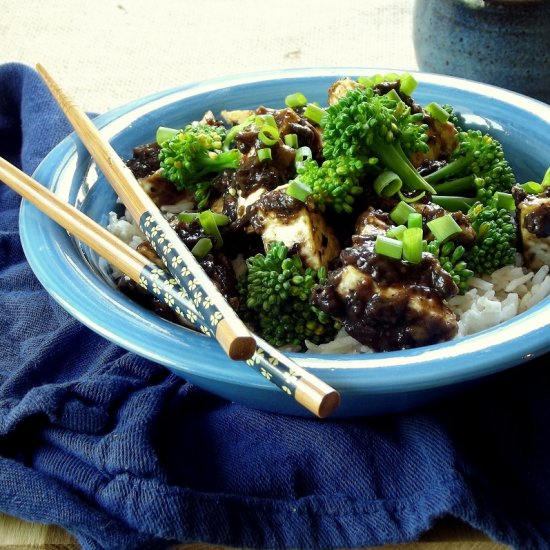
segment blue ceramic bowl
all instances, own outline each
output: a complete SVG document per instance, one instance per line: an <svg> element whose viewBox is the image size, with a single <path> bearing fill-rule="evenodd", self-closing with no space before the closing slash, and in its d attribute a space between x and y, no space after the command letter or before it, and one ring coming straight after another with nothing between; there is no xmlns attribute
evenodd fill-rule
<svg viewBox="0 0 550 550"><path fill-rule="evenodd" d="M145 310L118 292L110 280L108 267L94 254L82 247L62 229L25 201L21 209L20 224L21 238L29 263L45 288L69 313L106 338L167 368L200 387L220 396L257 408L287 414L309 414L245 364L228 360L216 342L204 336L168 322ZM456 341L412 350L360 356L291 354L293 358L340 391L343 401L335 416L345 417L401 411L446 396L468 384L550 351L550 302L546 300L527 312L500 326ZM98 117L95 122L123 158L129 158L133 146L153 140L158 125L177 126L200 117L207 108L219 113L222 109L252 108L258 105L281 106L287 93L302 91L310 100L325 103L327 88L337 77L367 75L389 69L336 68L280 71L213 80L166 91L134 102ZM421 105L434 101L453 104L469 126L489 130L502 142L519 179L537 179L550 163L550 107L534 100L489 86L455 78L418 73L419 85L414 95ZM116 202L115 195L75 136L71 135L57 146L44 160L35 173L35 178L103 225Z"/></svg>

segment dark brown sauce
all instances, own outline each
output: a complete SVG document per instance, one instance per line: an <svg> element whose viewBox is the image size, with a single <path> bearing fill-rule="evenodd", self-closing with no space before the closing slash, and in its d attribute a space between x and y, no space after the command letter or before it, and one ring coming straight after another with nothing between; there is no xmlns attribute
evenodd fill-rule
<svg viewBox="0 0 550 550"><path fill-rule="evenodd" d="M457 334L457 322L445 300L456 294L458 290L448 273L443 270L433 256L425 254L421 262L414 264L381 256L374 254L374 241L369 239L359 240L356 245L342 251L340 257L341 267L330 273L326 283L316 288L312 300L317 307L340 320L348 333L362 343L377 351L385 351L422 346L452 339ZM339 293L339 287L354 269L362 275L357 283L344 293Z"/></svg>

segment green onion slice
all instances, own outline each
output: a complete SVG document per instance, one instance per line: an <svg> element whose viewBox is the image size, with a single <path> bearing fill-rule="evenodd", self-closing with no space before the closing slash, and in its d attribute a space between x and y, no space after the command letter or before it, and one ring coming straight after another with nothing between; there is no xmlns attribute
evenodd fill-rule
<svg viewBox="0 0 550 550"><path fill-rule="evenodd" d="M432 102L425 107L425 109L434 119L443 124L446 123L450 116L448 112L441 106L437 102Z"/></svg>
<svg viewBox="0 0 550 550"><path fill-rule="evenodd" d="M264 124L259 130L258 137L263 144L267 146L271 146L277 143L279 136L279 132L277 128L272 126L268 124Z"/></svg>
<svg viewBox="0 0 550 550"><path fill-rule="evenodd" d="M271 114L264 114L262 115L257 115L255 119L255 122L256 126L261 127L265 125L271 126L272 127L277 128L277 124L273 115Z"/></svg>
<svg viewBox="0 0 550 550"><path fill-rule="evenodd" d="M198 218L199 214L198 212L183 212L179 214L178 215L178 220L186 223L190 223L194 221L194 220Z"/></svg>
<svg viewBox="0 0 550 550"><path fill-rule="evenodd" d="M413 212L408 215L407 226L407 227L412 228L410 227L422 228L423 224L423 219L421 214L417 212Z"/></svg>
<svg viewBox="0 0 550 550"><path fill-rule="evenodd" d="M386 96L391 99L397 102L398 103L402 103L401 97L399 95L395 88L391 88L387 93Z"/></svg>
<svg viewBox="0 0 550 550"><path fill-rule="evenodd" d="M290 180L287 190L287 194L300 201L305 202L312 192L312 189L307 185L298 179Z"/></svg>
<svg viewBox="0 0 550 550"><path fill-rule="evenodd" d="M216 218L211 210L205 210L199 214L199 221L201 225L204 229L207 234L214 238L215 243L214 244L215 248L219 248L222 246L223 242L218 226L216 222Z"/></svg>
<svg viewBox="0 0 550 550"><path fill-rule="evenodd" d="M376 177L373 183L373 187L377 195L383 197L390 197L397 193L401 189L402 185L402 181L398 175L391 171L384 171Z"/></svg>
<svg viewBox="0 0 550 550"><path fill-rule="evenodd" d="M156 136L156 140L157 144L161 145L167 141L172 139L182 131L177 129L166 127L161 126L157 129Z"/></svg>
<svg viewBox="0 0 550 550"><path fill-rule="evenodd" d="M312 153L311 149L307 146L302 146L296 150L295 157L295 166L297 170L306 160L312 159Z"/></svg>
<svg viewBox="0 0 550 550"><path fill-rule="evenodd" d="M232 126L227 133L223 143L223 148L228 149L230 144L232 143L235 138L237 134L249 126L253 123L255 119L254 115L251 115L242 123Z"/></svg>
<svg viewBox="0 0 550 550"><path fill-rule="evenodd" d="M402 190L398 190L397 194L401 201L402 201L406 203L413 203L418 201L424 197L426 193L423 191L416 195L411 197L406 196L400 191Z"/></svg>
<svg viewBox="0 0 550 550"><path fill-rule="evenodd" d="M497 208L501 209L503 208L507 210L513 211L516 207L515 202L511 193L499 192L495 192L494 197L496 200Z"/></svg>
<svg viewBox="0 0 550 550"><path fill-rule="evenodd" d="M284 137L284 141L286 145L295 149L298 148L298 138L297 134L286 134Z"/></svg>
<svg viewBox="0 0 550 550"><path fill-rule="evenodd" d="M285 105L291 108L297 108L306 106L307 102L307 98L300 92L298 92L291 94L287 95L285 99Z"/></svg>
<svg viewBox="0 0 550 550"><path fill-rule="evenodd" d="M461 233L461 228L450 214L446 214L446 215L439 217L427 222L428 227L434 235L435 239L442 243L446 241L454 235Z"/></svg>
<svg viewBox="0 0 550 550"><path fill-rule="evenodd" d="M520 187L528 193L531 194L538 194L543 193L544 189L543 185L537 182L531 181L520 184Z"/></svg>
<svg viewBox="0 0 550 550"><path fill-rule="evenodd" d="M212 213L215 222L218 227L228 225L230 220L228 216L224 214L213 212Z"/></svg>
<svg viewBox="0 0 550 550"><path fill-rule="evenodd" d="M375 242L375 254L380 255L396 259L401 259L403 248L403 244L400 240L386 236L382 235L378 235Z"/></svg>
<svg viewBox="0 0 550 550"><path fill-rule="evenodd" d="M217 226L223 226L228 225L230 220L228 216L224 214L214 212L210 211L215 222ZM188 223L190 223L199 217L200 213L198 212L183 212L178 215L178 220Z"/></svg>
<svg viewBox="0 0 550 550"><path fill-rule="evenodd" d="M262 148L257 150L257 155L260 162L263 162L272 159L272 155L271 150L270 148Z"/></svg>
<svg viewBox="0 0 550 550"><path fill-rule="evenodd" d="M407 223L409 214L415 212L414 208L412 207L404 201L400 201L390 212L390 218L398 225Z"/></svg>
<svg viewBox="0 0 550 550"><path fill-rule="evenodd" d="M321 107L317 105L312 103L308 103L304 111L304 117L317 124L319 124L325 115L325 110Z"/></svg>
<svg viewBox="0 0 550 550"><path fill-rule="evenodd" d="M386 236L391 237L389 238L397 239L401 240L402 238L403 233L407 227L404 225L399 225L392 227L386 232Z"/></svg>
<svg viewBox="0 0 550 550"><path fill-rule="evenodd" d="M400 91L407 96L411 96L418 84L417 80L409 73L404 73L399 76L400 86Z"/></svg>
<svg viewBox="0 0 550 550"><path fill-rule="evenodd" d="M200 259L205 257L212 248L212 241L208 238L203 237L198 240L191 250L194 256Z"/></svg>
<svg viewBox="0 0 550 550"><path fill-rule="evenodd" d="M403 259L412 263L419 263L422 258L423 245L422 242L423 233L421 228L414 227L412 228L407 228L403 233L402 239L403 247Z"/></svg>

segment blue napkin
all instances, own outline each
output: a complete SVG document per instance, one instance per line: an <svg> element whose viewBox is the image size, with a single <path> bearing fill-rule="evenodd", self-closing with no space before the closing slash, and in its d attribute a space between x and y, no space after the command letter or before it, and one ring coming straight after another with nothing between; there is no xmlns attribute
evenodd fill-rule
<svg viewBox="0 0 550 550"><path fill-rule="evenodd" d="M74 534L84 549L162 549L174 543L198 541L250 548L320 549L367 546L416 540L438 518L448 515L462 519L497 540L523 550L550 547L550 374L546 357L506 372L441 403L403 414L364 419L320 421L315 419L286 417L249 409L208 394L150 362L109 343L76 321L48 297L27 265L18 239L18 197L2 184L0 192L0 511L31 521L58 524ZM17 64L0 65L0 154L30 173L45 154L70 131L68 125L33 69Z"/></svg>

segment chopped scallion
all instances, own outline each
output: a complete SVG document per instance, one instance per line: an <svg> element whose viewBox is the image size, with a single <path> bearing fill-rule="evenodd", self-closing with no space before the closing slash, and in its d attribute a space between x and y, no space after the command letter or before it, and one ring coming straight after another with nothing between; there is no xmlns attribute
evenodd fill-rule
<svg viewBox="0 0 550 550"><path fill-rule="evenodd" d="M230 220L228 216L224 214L213 212L212 213L215 222L218 227L228 225Z"/></svg>
<svg viewBox="0 0 550 550"><path fill-rule="evenodd" d="M311 188L298 179L290 180L287 190L287 194L300 201L305 202L312 192Z"/></svg>
<svg viewBox="0 0 550 550"><path fill-rule="evenodd" d="M400 86L400 91L407 96L411 96L418 84L417 80L409 73L404 73L399 76Z"/></svg>
<svg viewBox="0 0 550 550"><path fill-rule="evenodd" d="M199 212L183 212L178 215L178 220L183 222L190 223L199 218L200 214ZM217 226L223 226L229 224L229 217L224 214L214 212L207 210L212 213L212 218Z"/></svg>
<svg viewBox="0 0 550 550"><path fill-rule="evenodd" d="M262 119L264 124L269 124L269 126L273 126L273 128L277 128L277 121L276 121L274 116L270 114L266 114L268 115L260 115ZM258 124L258 126L262 126L262 124Z"/></svg>
<svg viewBox="0 0 550 550"><path fill-rule="evenodd" d="M390 212L390 218L397 224L406 224L408 220L408 215L413 212L415 212L414 208L405 202L401 200Z"/></svg>
<svg viewBox="0 0 550 550"><path fill-rule="evenodd" d="M223 242L215 217L211 210L205 210L199 214L199 221L201 225L204 229L207 234L214 238L214 244L215 248L219 248L222 246Z"/></svg>
<svg viewBox="0 0 550 550"><path fill-rule="evenodd" d="M543 185L537 182L531 181L520 184L520 187L525 191L530 194L538 194L543 193L544 189Z"/></svg>
<svg viewBox="0 0 550 550"><path fill-rule="evenodd" d="M268 148L262 148L257 150L257 155L260 162L262 162L273 159L272 158L272 156L271 149L267 147Z"/></svg>
<svg viewBox="0 0 550 550"><path fill-rule="evenodd" d="M191 250L194 256L200 259L205 257L209 253L212 248L212 241L208 238L203 237L198 240Z"/></svg>
<svg viewBox="0 0 550 550"><path fill-rule="evenodd" d="M424 197L426 193L423 191L418 194L414 196L406 196L400 191L402 190L398 190L397 194L401 201L405 202L406 203L413 203L418 201Z"/></svg>
<svg viewBox="0 0 550 550"><path fill-rule="evenodd" d="M365 87L371 87L375 85L374 79L370 77L364 76L360 76L357 78L357 82L361 85Z"/></svg>
<svg viewBox="0 0 550 550"><path fill-rule="evenodd" d="M512 194L508 193L500 192L495 192L494 197L496 199L497 207L499 209L503 208L507 210L515 210L516 206Z"/></svg>
<svg viewBox="0 0 550 550"><path fill-rule="evenodd" d="M279 132L277 128L272 126L268 124L264 124L259 130L258 137L263 144L269 147L277 143L279 136Z"/></svg>
<svg viewBox="0 0 550 550"><path fill-rule="evenodd" d="M311 149L307 146L302 146L296 150L295 157L295 166L297 170L306 160L311 159L313 155Z"/></svg>
<svg viewBox="0 0 550 550"><path fill-rule="evenodd" d="M233 141L238 133L240 132L253 123L255 119L254 115L251 115L242 123L232 126L229 130L224 140L223 147L225 149L229 148L229 146Z"/></svg>
<svg viewBox="0 0 550 550"><path fill-rule="evenodd" d="M396 259L401 259L403 248L403 244L400 240L386 236L382 235L378 235L375 242L375 254L380 255Z"/></svg>
<svg viewBox="0 0 550 550"><path fill-rule="evenodd" d="M317 105L312 103L308 103L304 111L304 117L313 122L319 125L325 114L325 110L321 107Z"/></svg>
<svg viewBox="0 0 550 550"><path fill-rule="evenodd" d="M297 108L306 106L307 102L307 98L300 92L298 92L291 94L287 95L285 99L285 106L292 108Z"/></svg>
<svg viewBox="0 0 550 550"><path fill-rule="evenodd" d="M397 82L401 77L399 74L394 72L392 72L382 75L376 75L376 79L377 83L388 82Z"/></svg>
<svg viewBox="0 0 550 550"><path fill-rule="evenodd" d="M401 103L402 101L398 93L395 89L396 88L392 88L387 92L386 96L391 99L397 102L397 103Z"/></svg>
<svg viewBox="0 0 550 550"><path fill-rule="evenodd" d="M156 136L156 142L160 145L173 138L182 131L177 129L166 127L161 126L157 129Z"/></svg>
<svg viewBox="0 0 550 550"><path fill-rule="evenodd" d="M295 149L298 148L298 138L297 134L286 134L284 137L284 141L286 145Z"/></svg>
<svg viewBox="0 0 550 550"><path fill-rule="evenodd" d="M414 227L412 228L407 228L403 233L402 239L403 247L403 259L412 263L419 263L422 258L422 241L423 233L421 228Z"/></svg>
<svg viewBox="0 0 550 550"><path fill-rule="evenodd" d="M417 212L413 212L408 215L407 226L407 227L411 228L413 227L418 228L422 228L423 222L422 215Z"/></svg>
<svg viewBox="0 0 550 550"><path fill-rule="evenodd" d="M434 119L443 124L446 123L449 118L449 114L442 106L435 102L432 102L425 107L425 109Z"/></svg>
<svg viewBox="0 0 550 550"><path fill-rule="evenodd" d="M402 186L402 181L397 174L391 171L384 171L376 177L373 183L373 187L377 195L383 197L390 197L399 191Z"/></svg>
<svg viewBox="0 0 550 550"><path fill-rule="evenodd" d="M402 239L403 232L404 232L407 227L404 225L396 225L398 226L391 227L386 233L387 236L394 239Z"/></svg>
<svg viewBox="0 0 550 550"><path fill-rule="evenodd" d="M428 227L434 235L435 239L442 243L446 241L453 236L462 232L462 230L455 220L450 214L446 214L446 215L439 217L427 222Z"/></svg>
<svg viewBox="0 0 550 550"><path fill-rule="evenodd" d="M179 214L178 215L178 220L186 223L190 223L194 221L194 220L198 218L199 214L198 212L183 212Z"/></svg>

